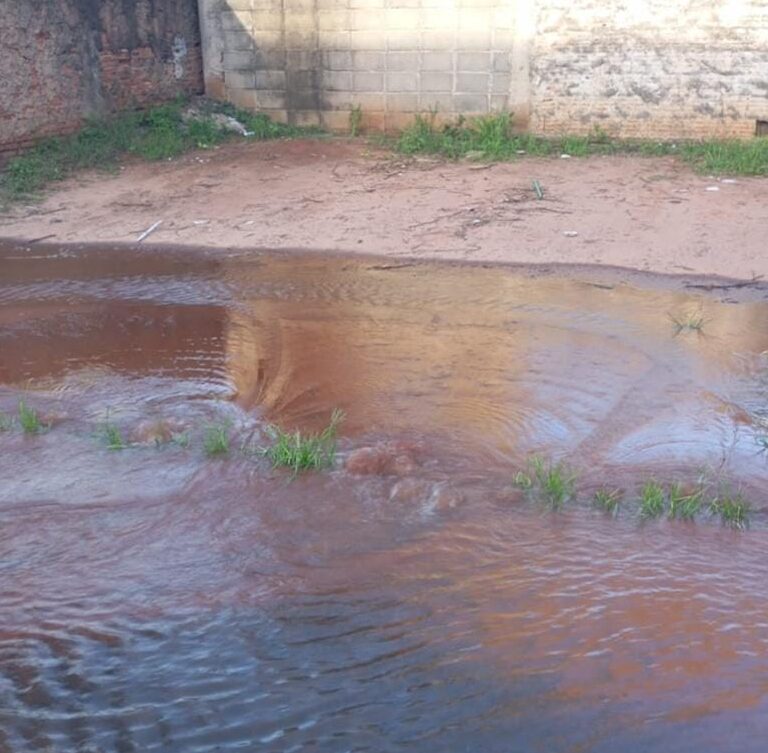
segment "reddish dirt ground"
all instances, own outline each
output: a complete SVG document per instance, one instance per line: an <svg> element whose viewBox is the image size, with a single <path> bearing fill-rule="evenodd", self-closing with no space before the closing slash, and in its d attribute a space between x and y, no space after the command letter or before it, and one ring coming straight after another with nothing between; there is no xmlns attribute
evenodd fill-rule
<svg viewBox="0 0 768 753"><path fill-rule="evenodd" d="M162 164L135 163L124 166L116 176L86 175L67 181L37 206L20 206L0 218L0 236L27 240L133 242L154 225L144 243L346 251L407 257L534 264L601 264L680 275L717 275L745 280L768 274L765 238L768 179L700 176L673 158L597 157L586 159L528 159L496 165L398 157L363 142L331 139L231 144ZM539 201L531 187L535 179L544 187L544 198Z"/></svg>

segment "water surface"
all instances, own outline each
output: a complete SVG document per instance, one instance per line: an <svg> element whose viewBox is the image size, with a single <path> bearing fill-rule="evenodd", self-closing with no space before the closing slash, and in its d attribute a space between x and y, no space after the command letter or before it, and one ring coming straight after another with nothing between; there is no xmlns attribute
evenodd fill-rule
<svg viewBox="0 0 768 753"><path fill-rule="evenodd" d="M0 751L454 751L574 753L764 751L768 728L768 538L761 509L768 505L768 461L762 447L768 402L768 302L735 303L683 292L526 274L512 270L294 255L44 247L0 248L0 409L10 416L22 398L53 424L43 435L25 436L16 428L0 434ZM687 481L702 476L742 491L756 507L750 531L731 531L712 520L639 522L631 503L613 519L592 510L587 499L599 483L622 487L630 498L644 478ZM337 468L291 481L248 449L264 443L267 424L311 430L323 427L333 407L345 410ZM521 496L511 479L534 452L566 461L579 471L581 498L556 515ZM228 421L234 448L227 459L206 459L200 438L206 424ZM100 437L107 419L137 446L111 452ZM152 443L155 422L189 435L189 445ZM704 316L703 332L676 332L671 317ZM362 447L384 463L344 466Z"/></svg>

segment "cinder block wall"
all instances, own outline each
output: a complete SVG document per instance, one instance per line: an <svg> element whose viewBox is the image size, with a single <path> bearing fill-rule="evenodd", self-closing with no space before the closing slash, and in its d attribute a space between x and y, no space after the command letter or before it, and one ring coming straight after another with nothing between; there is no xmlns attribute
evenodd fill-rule
<svg viewBox="0 0 768 753"><path fill-rule="evenodd" d="M197 0L0 0L0 153L18 150L45 136L66 133L78 128L85 118L120 109L143 106L172 98L177 95L203 92L202 67Z"/></svg>
<svg viewBox="0 0 768 753"><path fill-rule="evenodd" d="M519 126L541 134L587 133L599 127L612 135L669 138L754 135L757 121L768 121L768 4L763 0L431 0L200 0L206 90L210 95L296 123L318 123L335 130L347 128L351 109L361 107L364 126L394 131L412 120L415 113L436 109L442 118L511 110Z"/></svg>

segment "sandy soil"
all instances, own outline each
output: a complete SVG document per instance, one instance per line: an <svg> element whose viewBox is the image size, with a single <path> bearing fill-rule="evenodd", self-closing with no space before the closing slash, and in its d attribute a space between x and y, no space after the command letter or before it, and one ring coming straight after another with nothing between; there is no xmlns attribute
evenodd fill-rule
<svg viewBox="0 0 768 753"><path fill-rule="evenodd" d="M347 251L396 256L492 262L598 264L685 275L717 275L745 280L768 275L766 244L768 179L718 179L698 175L672 158L599 157L587 159L524 159L512 164L449 163L430 159L405 159L358 142L342 140L305 140L231 145L160 164L126 164L115 176L87 175L68 181L39 205L18 207L0 218L0 236L31 241L136 242L145 231L159 223L143 243ZM531 186L534 179L544 188L544 200L538 200Z"/></svg>

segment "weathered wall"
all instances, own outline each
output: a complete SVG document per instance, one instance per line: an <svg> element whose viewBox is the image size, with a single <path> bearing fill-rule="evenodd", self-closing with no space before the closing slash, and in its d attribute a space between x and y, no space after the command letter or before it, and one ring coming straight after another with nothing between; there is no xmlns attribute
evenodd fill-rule
<svg viewBox="0 0 768 753"><path fill-rule="evenodd" d="M764 0L641 0L620 2L615 0L548 0L539 2L531 56L532 106L535 130L542 132L584 131L596 126L627 136L709 137L714 136L754 136L757 120L768 120L768 2Z"/></svg>
<svg viewBox="0 0 768 753"><path fill-rule="evenodd" d="M207 93L296 123L319 122L331 128L346 128L351 108L361 107L367 127L394 129L409 121L414 113L436 108L444 117L511 109L519 125L540 133L586 133L598 126L614 135L659 137L746 136L754 134L757 120L768 120L768 0L396 0L200 0Z"/></svg>
<svg viewBox="0 0 768 753"><path fill-rule="evenodd" d="M202 65L196 0L0 0L0 152L24 146L44 136L72 131L87 117L121 109L145 105L173 97L180 93L196 93L202 91Z"/></svg>

